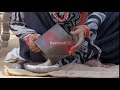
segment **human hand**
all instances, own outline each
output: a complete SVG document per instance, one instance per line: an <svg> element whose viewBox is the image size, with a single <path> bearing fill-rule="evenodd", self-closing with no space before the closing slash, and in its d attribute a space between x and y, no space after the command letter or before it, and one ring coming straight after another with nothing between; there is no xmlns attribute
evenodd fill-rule
<svg viewBox="0 0 120 90"><path fill-rule="evenodd" d="M76 45L72 46L69 51L69 53L70 55L77 51L79 49L80 49L81 46L84 40L84 36L85 38L84 33L84 32L81 28L77 28L77 29L74 30L74 29L70 32L73 36L74 35L78 36L78 43L77 41Z"/></svg>
<svg viewBox="0 0 120 90"><path fill-rule="evenodd" d="M37 53L38 52L42 51L41 50L34 42L36 40L40 37L40 34L32 34L28 36L28 43L27 44L30 50Z"/></svg>

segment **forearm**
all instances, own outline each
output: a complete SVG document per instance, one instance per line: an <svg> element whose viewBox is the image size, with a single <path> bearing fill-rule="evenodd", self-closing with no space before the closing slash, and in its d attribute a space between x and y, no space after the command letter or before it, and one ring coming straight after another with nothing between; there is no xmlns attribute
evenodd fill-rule
<svg viewBox="0 0 120 90"><path fill-rule="evenodd" d="M12 12L11 16L10 17L10 21L9 26L12 32L18 37L23 40L25 40L26 37L31 34L36 34L36 31L32 29L28 28L27 27L24 21L24 16L23 12Z"/></svg>
<svg viewBox="0 0 120 90"><path fill-rule="evenodd" d="M97 30L104 21L106 17L106 12L94 12L90 15L89 15L85 23L83 24L85 25L91 30Z"/></svg>

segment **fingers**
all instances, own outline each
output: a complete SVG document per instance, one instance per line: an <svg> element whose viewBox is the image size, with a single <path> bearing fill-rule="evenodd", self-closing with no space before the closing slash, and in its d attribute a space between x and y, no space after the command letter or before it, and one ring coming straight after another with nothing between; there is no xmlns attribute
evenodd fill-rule
<svg viewBox="0 0 120 90"><path fill-rule="evenodd" d="M36 52L40 51L40 48L36 46L35 45L33 49L33 47L30 49L34 52Z"/></svg>
<svg viewBox="0 0 120 90"><path fill-rule="evenodd" d="M76 48L73 46L68 53L69 53L69 55L73 54L76 50L77 52L77 48Z"/></svg>
<svg viewBox="0 0 120 90"><path fill-rule="evenodd" d="M31 48L30 50L34 52L40 52L42 50L39 48Z"/></svg>
<svg viewBox="0 0 120 90"><path fill-rule="evenodd" d="M40 34L35 34L35 39L34 37L35 40L39 38L40 36Z"/></svg>
<svg viewBox="0 0 120 90"><path fill-rule="evenodd" d="M34 40L33 41L37 40L40 36L40 34L34 34L30 36L30 40Z"/></svg>
<svg viewBox="0 0 120 90"><path fill-rule="evenodd" d="M73 48L75 48L79 49L81 46L84 40L83 38L80 38L76 44Z"/></svg>
<svg viewBox="0 0 120 90"><path fill-rule="evenodd" d="M28 47L29 47L31 51L36 52L40 52L41 50L39 47L38 48L34 42L36 40L40 37L40 34L34 34L30 36L29 39Z"/></svg>
<svg viewBox="0 0 120 90"><path fill-rule="evenodd" d="M70 54L71 54L78 50L78 48L79 50L84 40L84 32L80 31L82 30L77 30L75 31L71 31L71 34L74 35L78 35L79 40L78 41L75 46L71 47L69 53Z"/></svg>
<svg viewBox="0 0 120 90"><path fill-rule="evenodd" d="M40 52L41 51L38 47L37 49L32 49L31 51L35 52L36 53Z"/></svg>

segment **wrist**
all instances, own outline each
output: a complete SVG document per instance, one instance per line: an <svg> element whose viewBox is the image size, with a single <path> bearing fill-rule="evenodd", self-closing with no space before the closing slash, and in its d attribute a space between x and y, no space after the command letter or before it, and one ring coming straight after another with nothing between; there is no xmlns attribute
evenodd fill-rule
<svg viewBox="0 0 120 90"><path fill-rule="evenodd" d="M90 32L89 28L85 25L80 25L76 26L74 30L78 29L82 29L84 32L84 37L87 38L90 36Z"/></svg>
<svg viewBox="0 0 120 90"><path fill-rule="evenodd" d="M29 37L32 35L30 34L26 36L24 40L27 45L28 45L29 41Z"/></svg>

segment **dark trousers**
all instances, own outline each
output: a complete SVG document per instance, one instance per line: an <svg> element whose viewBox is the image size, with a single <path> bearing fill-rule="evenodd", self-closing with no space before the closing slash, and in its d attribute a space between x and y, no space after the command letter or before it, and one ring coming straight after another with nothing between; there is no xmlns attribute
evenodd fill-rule
<svg viewBox="0 0 120 90"><path fill-rule="evenodd" d="M98 30L98 35L95 41L95 44L101 48L102 52L101 57L101 61L104 63L112 63L119 64L120 60L119 59L119 12L109 12L107 13L107 17L106 19L99 29Z"/></svg>
<svg viewBox="0 0 120 90"><path fill-rule="evenodd" d="M103 24L102 24L98 30L98 34L96 39L95 42L96 45L101 48L102 52L101 57L100 57L102 62L105 63L112 63L119 64L119 60L120 62L119 57L119 12L108 12L107 15L107 17ZM26 58L24 59L35 61L33 62L37 61L42 62L46 61L46 59L43 55L39 53L35 53L31 51L30 50L27 45L26 45L24 41L20 40L20 53L21 57ZM34 30L36 30L36 32L41 33L44 31L39 32L41 31L35 27ZM34 24L34 21L36 22L35 19L35 17L32 21ZM50 16L46 16L47 18ZM47 29L50 28L49 26ZM46 15L41 15L44 16ZM49 19L51 20L50 17ZM35 24L36 25L38 23ZM42 28L42 25L41 26Z"/></svg>

